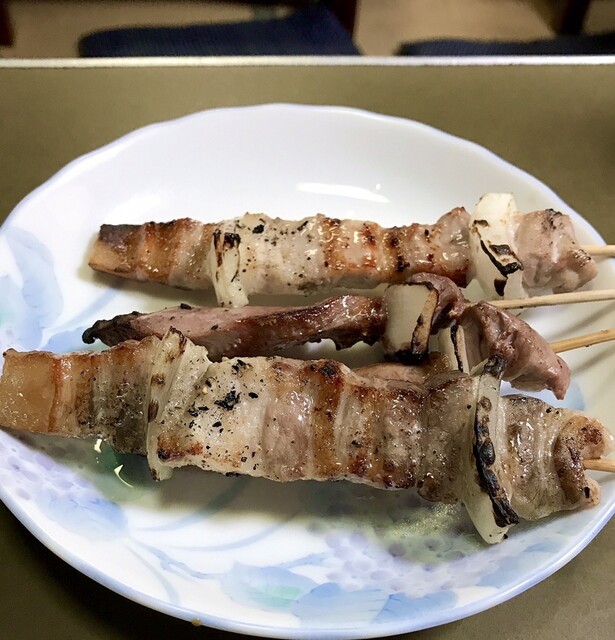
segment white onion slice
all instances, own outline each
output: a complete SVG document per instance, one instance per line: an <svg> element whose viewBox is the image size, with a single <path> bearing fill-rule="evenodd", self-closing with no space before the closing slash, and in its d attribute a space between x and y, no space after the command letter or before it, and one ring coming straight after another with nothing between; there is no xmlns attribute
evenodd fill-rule
<svg viewBox="0 0 615 640"><path fill-rule="evenodd" d="M241 281L240 241L240 235L231 230L227 231L216 229L212 236L212 246L209 254L211 279L219 306L241 307L248 304L248 299Z"/></svg>
<svg viewBox="0 0 615 640"><path fill-rule="evenodd" d="M184 419L186 408L191 406L195 397L200 391L207 369L211 363L207 356L207 349L196 345L172 328L162 339L159 347L154 356L152 370L150 400L148 415L148 424L146 436L146 453L149 466L154 478L158 480L166 480L172 476L172 468L158 457L158 440L161 434L168 430L172 433L177 426L177 422Z"/></svg>
<svg viewBox="0 0 615 640"><path fill-rule="evenodd" d="M438 292L426 283L390 285L383 294L387 320L384 334L381 341L385 354L406 362L419 362L427 356L429 349L429 342L433 320L438 301Z"/></svg>
<svg viewBox="0 0 615 640"><path fill-rule="evenodd" d="M465 373L469 373L469 367L464 330L459 324L454 324L450 327L447 327L439 331L436 336L435 349L445 355L450 363L453 370L458 370Z"/></svg>
<svg viewBox="0 0 615 640"><path fill-rule="evenodd" d="M507 362L500 357L496 356L480 364L472 374L479 376L476 387L475 410L469 419L467 445L469 455L462 456L462 470L464 481L463 501L470 517L481 537L490 545L503 541L511 525L518 523L518 517L510 505L509 498L498 478L499 462L495 452L502 449L497 442L501 428L502 413L499 407L501 378Z"/></svg>
<svg viewBox="0 0 615 640"><path fill-rule="evenodd" d="M472 257L472 263L469 275L477 280L483 289L487 299L508 298L524 298L529 296L523 285L523 267L516 253L515 232L518 222L518 214L513 195L504 193L488 193L480 199L470 217L469 234L469 241Z"/></svg>

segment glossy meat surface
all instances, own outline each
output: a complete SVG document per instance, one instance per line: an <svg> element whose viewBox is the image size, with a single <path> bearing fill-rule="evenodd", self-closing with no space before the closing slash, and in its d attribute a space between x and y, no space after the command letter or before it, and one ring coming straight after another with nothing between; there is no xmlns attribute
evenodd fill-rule
<svg viewBox="0 0 615 640"><path fill-rule="evenodd" d="M92 343L97 338L111 346L127 339L141 339L152 334L160 338L172 327L178 330L193 342L207 347L210 360L219 360L224 357L267 355L291 346L328 339L332 339L338 348L345 348L361 341L372 344L378 340L383 333L386 320L381 298L347 295L330 298L308 307L264 307L252 306L237 308L192 308L185 305L148 314L133 313L97 322L85 332L83 338L86 343Z"/></svg>
<svg viewBox="0 0 615 640"><path fill-rule="evenodd" d="M136 280L158 282L189 289L206 289L214 284L221 305L240 306L247 303L247 296L256 293L273 294L309 293L338 286L372 288L382 283L402 282L415 272L432 272L449 277L461 285L465 285L469 258L467 239L468 214L462 207L443 215L434 225L412 225L387 229L373 222L334 219L319 215L298 221L289 221L260 214L246 214L241 218L214 224L204 224L186 218L167 223L148 223L141 225L102 225L89 261L90 266L96 270Z"/></svg>
<svg viewBox="0 0 615 640"><path fill-rule="evenodd" d="M522 320L511 313L483 302L468 305L458 321L464 331L466 347L470 369L486 358L495 355L501 355L506 359L507 364L504 378L521 389L534 391L546 388L551 390L557 398L563 398L570 383L570 369L563 359L555 353L547 341Z"/></svg>

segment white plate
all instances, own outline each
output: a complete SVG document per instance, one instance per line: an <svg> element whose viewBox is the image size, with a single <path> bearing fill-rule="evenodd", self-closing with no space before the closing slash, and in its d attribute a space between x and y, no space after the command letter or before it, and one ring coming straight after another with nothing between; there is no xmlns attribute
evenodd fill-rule
<svg viewBox="0 0 615 640"><path fill-rule="evenodd" d="M17 438L0 432L0 496L26 527L59 556L103 585L150 607L178 617L229 630L283 638L365 638L411 631L462 618L504 601L548 576L577 554L611 517L615 507L615 483L605 481L602 504L594 509L517 527L505 543L490 548L479 542L461 508L422 503L412 491L387 493L348 484L297 483L285 485L248 478L228 478L192 470L178 471L170 482L153 485L141 460L84 444L40 437ZM198 296L96 276L86 267L86 255L100 223L134 223L188 216L211 221L237 216L250 209L290 218L322 212L335 216L373 219L384 225L431 221L458 204L470 207L487 191L512 191L522 211L550 207L573 213L549 188L480 147L414 122L346 109L277 105L210 111L142 129L70 164L18 206L0 232L0 348L67 350L81 348L80 333L95 320L136 309L151 310L183 300L198 302ZM565 403L607 420L612 414L610 379L615 361L614 348L605 346L570 354L574 383ZM533 313L530 319L550 340L615 325L615 305L600 303ZM582 241L601 242L588 224L573 214ZM605 263L593 287L613 286L613 268Z"/></svg>

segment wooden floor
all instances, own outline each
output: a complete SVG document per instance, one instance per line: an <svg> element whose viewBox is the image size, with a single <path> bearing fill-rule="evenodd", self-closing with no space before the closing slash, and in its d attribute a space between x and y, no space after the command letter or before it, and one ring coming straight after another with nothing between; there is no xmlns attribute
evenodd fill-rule
<svg viewBox="0 0 615 640"><path fill-rule="evenodd" d="M392 55L401 42L447 36L468 37L481 39L522 40L551 37L554 33L551 23L550 0L359 0L355 41L365 55ZM185 24L249 19L254 16L254 8L221 2L130 0L5 0L15 33L14 47L0 47L0 57L19 58L75 57L77 41L84 34L95 30L126 25ZM615 30L615 0L593 0L586 22L586 31L591 33Z"/></svg>

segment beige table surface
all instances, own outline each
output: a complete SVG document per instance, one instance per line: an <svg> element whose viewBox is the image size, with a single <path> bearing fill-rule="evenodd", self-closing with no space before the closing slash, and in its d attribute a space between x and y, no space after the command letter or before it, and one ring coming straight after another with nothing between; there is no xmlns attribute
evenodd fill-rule
<svg viewBox="0 0 615 640"><path fill-rule="evenodd" d="M390 63L349 65L225 64L142 66L83 68L14 68L0 61L0 223L23 197L69 161L137 127L212 107L278 102L345 105L415 119L479 143L542 180L585 217L611 242L615 242L615 64L411 66ZM0 638L84 639L129 638L232 638L232 634L191 625L153 612L105 589L65 564L35 540L4 506L0 506ZM560 640L569 639L604 640L615 637L615 522L611 522L586 550L553 576L512 600L474 617L406 636L415 640L485 638Z"/></svg>

